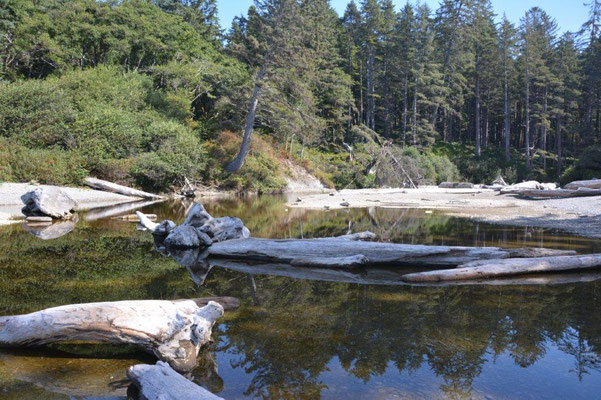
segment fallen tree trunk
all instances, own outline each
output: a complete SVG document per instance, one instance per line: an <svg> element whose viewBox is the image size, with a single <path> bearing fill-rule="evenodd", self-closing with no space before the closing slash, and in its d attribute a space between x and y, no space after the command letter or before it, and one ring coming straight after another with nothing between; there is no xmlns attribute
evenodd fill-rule
<svg viewBox="0 0 601 400"><path fill-rule="evenodd" d="M601 267L601 254L562 256L516 259L500 259L481 261L483 260L466 263L455 269L439 270L416 273L404 275L402 279L407 282L429 282L452 281L479 279L486 279L527 274L546 272L555 272L579 270L597 268Z"/></svg>
<svg viewBox="0 0 601 400"><path fill-rule="evenodd" d="M105 218L116 216L124 213L142 208L154 204L160 203L165 200L148 200L144 201L136 200L134 201L105 207L97 208L93 209L85 213L84 219L88 221L92 221Z"/></svg>
<svg viewBox="0 0 601 400"><path fill-rule="evenodd" d="M601 189L601 179L595 179L593 180L574 181L565 185L565 189L576 190L580 188L597 189Z"/></svg>
<svg viewBox="0 0 601 400"><path fill-rule="evenodd" d="M585 188L581 188L577 190L558 189L554 190L519 190L512 193L527 197L534 198L569 198L576 197L597 196L601 196L601 190L589 189Z"/></svg>
<svg viewBox="0 0 601 400"><path fill-rule="evenodd" d="M355 267L362 265L371 266L450 266L483 259L496 259L549 256L576 254L572 251L530 248L522 249L505 249L494 247L431 246L343 240L333 238L329 239L293 239L279 240L248 238L215 243L207 249L209 257L291 264L297 266L344 268Z"/></svg>
<svg viewBox="0 0 601 400"><path fill-rule="evenodd" d="M0 317L0 347L24 347L42 345L56 342L78 340L136 345L157 356L160 360L168 362L175 370L188 371L196 367L196 358L201 347L209 342L213 325L223 314L223 307L218 303L211 301L201 309L194 301L140 300L68 305L44 310L24 315Z"/></svg>
<svg viewBox="0 0 601 400"><path fill-rule="evenodd" d="M143 364L132 366L127 372L128 377L139 391L138 399L151 400L224 400L187 379L172 369L168 364L159 361L156 365L149 365Z"/></svg>
<svg viewBox="0 0 601 400"><path fill-rule="evenodd" d="M148 199L162 199L165 197L158 195L138 190L121 185L106 181L91 177L87 177L84 181L86 185L96 189L116 193L128 196L138 197Z"/></svg>

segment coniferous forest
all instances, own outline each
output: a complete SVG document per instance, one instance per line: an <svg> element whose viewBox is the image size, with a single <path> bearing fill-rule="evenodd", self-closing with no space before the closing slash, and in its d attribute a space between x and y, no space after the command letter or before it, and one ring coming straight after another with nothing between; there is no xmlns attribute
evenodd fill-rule
<svg viewBox="0 0 601 400"><path fill-rule="evenodd" d="M160 191L181 183L184 177L219 188L268 192L283 188L291 168L300 165L331 187L399 186L411 181L435 184L447 179L489 183L500 174L508 181L528 179L563 181L601 176L601 0L589 0L590 15L578 32L562 32L553 17L540 8L529 9L518 22L494 14L489 0L441 0L436 10L420 3L395 9L391 0L351 1L340 17L326 0L256 0L246 15L236 18L230 28L218 25L216 0L5 0L0 3L0 180L64 184L79 183L87 174Z"/></svg>

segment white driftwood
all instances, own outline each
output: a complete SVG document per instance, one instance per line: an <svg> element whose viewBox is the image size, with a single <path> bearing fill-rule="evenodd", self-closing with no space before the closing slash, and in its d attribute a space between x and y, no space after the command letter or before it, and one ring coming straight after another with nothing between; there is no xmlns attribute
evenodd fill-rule
<svg viewBox="0 0 601 400"><path fill-rule="evenodd" d="M518 193L524 190L553 190L558 187L553 183L541 183L537 181L527 181L512 185L506 186L500 189L500 194L505 194Z"/></svg>
<svg viewBox="0 0 601 400"><path fill-rule="evenodd" d="M41 345L62 341L84 340L113 343L125 343L139 346L145 350L156 355L159 359L167 362L174 368L181 371L187 371L196 367L196 360L200 347L209 342L213 325L217 319L222 316L224 311L221 305L212 301L200 309L194 301L140 300L66 305L23 315L0 317L0 347L23 347Z"/></svg>
<svg viewBox="0 0 601 400"><path fill-rule="evenodd" d="M546 272L556 272L589 269L601 267L601 254L545 257L518 259L503 259L471 262L463 264L459 268L443 270L430 271L405 275L401 278L407 282L428 282L451 281L478 279L485 279L519 275Z"/></svg>
<svg viewBox="0 0 601 400"><path fill-rule="evenodd" d="M133 366L127 370L127 375L132 382L138 389L140 399L149 400L224 400L198 385L190 381L172 369L168 364L159 361L156 365L150 365L142 364Z"/></svg>
<svg viewBox="0 0 601 400"><path fill-rule="evenodd" d="M363 231L365 232L361 232L343 235L335 237L332 238L335 239L344 240L357 241L372 241L377 239L377 235L375 233L368 231Z"/></svg>
<svg viewBox="0 0 601 400"><path fill-rule="evenodd" d="M84 181L86 185L96 189L116 193L128 196L138 197L148 199L162 199L165 197L158 195L138 190L121 185L106 181L91 177L87 177Z"/></svg>
<svg viewBox="0 0 601 400"><path fill-rule="evenodd" d="M155 230L159 225L160 224L154 222L143 213L139 211L136 211L136 214L141 224L146 228L152 232L156 231Z"/></svg>
<svg viewBox="0 0 601 400"><path fill-rule="evenodd" d="M565 185L565 189L576 190L580 188L597 189L601 189L601 179L595 179L593 180L574 181Z"/></svg>
<svg viewBox="0 0 601 400"><path fill-rule="evenodd" d="M208 250L210 257L267 262L312 266L342 268L354 267L359 265L374 266L450 266L483 259L495 259L576 254L572 251L545 249L505 249L493 247L432 246L343 240L337 239L293 239L279 240L248 238L249 239L230 240L213 244Z"/></svg>

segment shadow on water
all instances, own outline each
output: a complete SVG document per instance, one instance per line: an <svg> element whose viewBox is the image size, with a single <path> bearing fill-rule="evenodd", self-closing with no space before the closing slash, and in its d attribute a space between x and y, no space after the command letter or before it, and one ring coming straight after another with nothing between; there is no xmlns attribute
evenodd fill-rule
<svg viewBox="0 0 601 400"><path fill-rule="evenodd" d="M131 299L169 299L224 295L239 297L242 307L224 317L214 329L215 342L190 378L226 398L355 398L376 399L405 398L595 398L601 391L601 285L591 274L580 274L570 281L567 275L553 276L557 284L536 285L519 281L508 284L425 287L398 285L394 271L350 271L331 277L331 271L321 271L204 260L199 252L173 254L178 262L157 252L150 234L136 230L135 224L106 218L88 220L84 214L71 234L45 242L32 237L20 227L2 228L0 246L0 314L17 314L66 303ZM333 236L370 229L387 241L410 243L516 247L533 246L575 249L582 253L600 251L600 242L542 229L495 226L414 210L369 209L322 212L286 208L282 198L270 196L204 203L213 216L239 216L256 236L276 238ZM124 397L125 368L138 362L152 362L148 357L118 348L76 347L66 344L33 352L0 352L0 397L47 399L92 396ZM150 204L142 210L182 223L189 202Z"/></svg>

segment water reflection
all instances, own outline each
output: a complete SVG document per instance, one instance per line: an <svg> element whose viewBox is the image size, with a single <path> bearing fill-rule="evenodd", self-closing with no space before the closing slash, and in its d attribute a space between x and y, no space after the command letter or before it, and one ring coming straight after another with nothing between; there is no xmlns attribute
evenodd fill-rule
<svg viewBox="0 0 601 400"><path fill-rule="evenodd" d="M215 329L215 343L190 378L225 398L387 398L595 398L601 390L601 283L591 274L545 276L556 280L554 285L534 285L525 281L506 282L502 285L430 287L397 285L395 271L348 271L332 276L330 271L291 269L285 266L227 264L227 260L204 260L202 253L159 254L149 233L136 231L132 224L110 219L86 220L85 215L70 234L51 241L35 240L19 226L0 230L0 314L17 314L66 303L152 298L168 299L226 295L240 298L242 306L236 312L228 313ZM335 236L369 229L389 241L411 243L516 247L535 246L576 249L581 252L600 252L599 242L542 229L493 226L416 210L369 209L329 211L288 210L280 197L205 202L207 210L216 217L227 215L241 217L254 236L278 238ZM57 350L71 349L70 356L56 354L56 349L33 354L20 352L0 355L0 398L68 398L50 386L99 389L86 395L123 397L122 388L108 385L121 380L119 372L140 361L140 354L115 354L88 349L73 349L66 345ZM189 201L148 205L143 211L182 223Z"/></svg>

